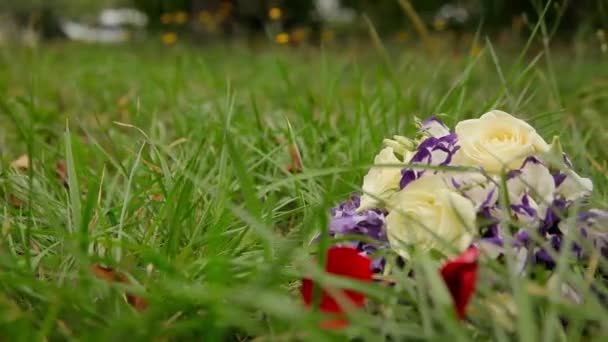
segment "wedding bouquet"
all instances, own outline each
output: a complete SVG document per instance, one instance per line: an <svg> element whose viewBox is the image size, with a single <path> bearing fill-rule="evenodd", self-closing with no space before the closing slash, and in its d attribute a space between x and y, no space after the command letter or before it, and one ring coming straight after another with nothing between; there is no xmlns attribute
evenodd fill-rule
<svg viewBox="0 0 608 342"><path fill-rule="evenodd" d="M445 260L440 272L453 298L458 316L464 318L464 309L475 287L478 257L499 258L509 247L516 259L515 272L524 273L528 268L539 267L549 270L555 268L558 252L570 253L569 258L576 263L592 255L608 257L608 211L589 207L588 201L593 189L592 181L577 174L557 137L549 144L526 122L502 111L493 110L476 119L460 121L452 131L437 116L418 123L418 135L413 138L398 136L383 141L383 148L374 159L374 165L363 179L362 194L353 196L331 210L330 237L336 239L334 251L328 254L327 272L369 281L373 274L387 274L387 256L396 255L405 263L418 253L432 253ZM369 268L369 273L352 270L354 264ZM335 313L340 307L324 294L324 299L330 302ZM303 292L305 299L311 290L306 280ZM353 292L346 292L349 298L355 298Z"/></svg>

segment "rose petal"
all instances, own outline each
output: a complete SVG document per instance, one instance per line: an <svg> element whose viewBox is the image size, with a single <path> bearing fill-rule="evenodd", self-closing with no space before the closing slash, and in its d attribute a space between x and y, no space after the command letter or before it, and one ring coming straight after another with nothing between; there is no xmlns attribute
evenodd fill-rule
<svg viewBox="0 0 608 342"><path fill-rule="evenodd" d="M372 274L370 268L371 260L365 256L361 255L357 249L349 247L332 247L327 252L326 273L367 282L372 280ZM321 295L320 310L325 313L337 314L337 316L322 322L321 327L329 329L345 327L348 323L344 315L344 309L336 299L326 289L322 289ZM336 289L354 308L363 307L366 298L365 295L357 291L349 289ZM313 299L313 294L314 282L310 279L302 279L301 295L306 306L311 306Z"/></svg>
<svg viewBox="0 0 608 342"><path fill-rule="evenodd" d="M457 257L445 263L440 270L441 275L448 288L453 299L458 318L462 320L465 316L466 308L475 290L477 276L479 249L472 247Z"/></svg>

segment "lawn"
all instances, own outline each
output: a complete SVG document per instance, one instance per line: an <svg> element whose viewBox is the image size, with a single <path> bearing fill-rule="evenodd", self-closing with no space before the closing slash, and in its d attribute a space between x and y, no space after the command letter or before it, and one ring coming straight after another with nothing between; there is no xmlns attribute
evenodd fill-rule
<svg viewBox="0 0 608 342"><path fill-rule="evenodd" d="M529 340L600 340L608 338L608 308L588 288L606 289L607 283L601 272L608 264L567 268L565 256L555 271L581 291L584 301L576 305L544 285L545 273L517 277L498 261L489 261L481 276L495 281L480 283L466 322L457 320L433 271L439 262L430 256L410 262L416 277L401 274L395 287L378 282L358 287L369 296L368 310L355 312L349 329L329 332L318 328L319 314L304 309L298 289L302 275L314 269L311 255L320 248L309 241L328 224L328 209L357 191L385 136L413 134L415 118L441 113L448 124L498 108L528 120L548 142L557 134L579 173L591 178L595 186L592 202L596 207L608 207L608 58L591 42L547 50L534 46L507 52L489 44L474 57L465 49L449 48L429 54L416 46L376 48L364 45L318 48L272 48L160 46L155 44L109 47L55 43L35 49L5 48L0 50L0 336L8 340L65 339L90 340L271 340L378 339ZM497 314L490 304L498 292L514 296L514 313L501 301ZM29 163L11 166L21 155L29 155Z"/></svg>

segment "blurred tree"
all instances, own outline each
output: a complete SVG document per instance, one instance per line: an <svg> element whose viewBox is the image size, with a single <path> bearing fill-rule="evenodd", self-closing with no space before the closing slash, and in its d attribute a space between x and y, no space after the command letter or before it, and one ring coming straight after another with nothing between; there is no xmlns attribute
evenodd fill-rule
<svg viewBox="0 0 608 342"><path fill-rule="evenodd" d="M27 28L36 32L43 38L53 38L63 35L59 25L60 18L66 18L87 15L95 15L102 9L111 6L122 6L131 4L131 0L54 0L50 1L46 0L20 0L18 1L6 0L0 2L0 11L12 15L16 20L17 24L23 28Z"/></svg>
<svg viewBox="0 0 608 342"><path fill-rule="evenodd" d="M35 26L44 36L51 35L56 31L58 18L92 15L96 14L103 8L112 7L135 6L148 15L150 28L155 29L162 27L161 18L164 14L188 13L188 23L195 23L202 9L208 7L218 7L218 3L230 4L232 11L222 24L222 31L229 31L234 27L240 27L249 32L263 33L269 20L269 9L280 8L281 18L276 20L284 30L300 27L321 28L320 18L314 15L316 0L0 0L0 11L13 15L22 26ZM490 32L512 27L516 23L521 26L522 18L526 18L528 23L535 23L538 19L539 14L548 2L552 1L545 18L549 28L558 23L561 32L572 32L581 27L599 28L608 25L608 0L422 0L410 0L420 17L429 25L433 24L439 9L446 4L467 9L470 17L466 24L459 26L460 30L476 30L479 22L483 22L483 29ZM408 29L412 25L400 7L397 0L341 0L341 5L355 10L370 17L377 30L382 34ZM361 21L355 21L351 26L355 31L362 26ZM185 30L192 25L181 24L181 29Z"/></svg>
<svg viewBox="0 0 608 342"><path fill-rule="evenodd" d="M130 4L132 0L51 0L20 0L16 1L8 0L0 1L0 11L19 13L38 11L44 9L51 11L57 15L62 16L71 16L95 13L104 8L108 7L125 6Z"/></svg>
<svg viewBox="0 0 608 342"><path fill-rule="evenodd" d="M536 23L539 19L540 15L545 7L550 4L544 17L545 22L549 28L556 26L559 32L573 32L583 24L599 27L608 23L608 0L580 0L576 1L558 0L478 0L480 7L485 29L490 31L500 29L511 25L515 17L524 16L529 23Z"/></svg>

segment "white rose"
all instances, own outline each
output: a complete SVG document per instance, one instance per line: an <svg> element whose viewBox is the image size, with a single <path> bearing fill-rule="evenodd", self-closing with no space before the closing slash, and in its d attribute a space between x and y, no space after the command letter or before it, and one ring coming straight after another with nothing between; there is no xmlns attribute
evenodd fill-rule
<svg viewBox="0 0 608 342"><path fill-rule="evenodd" d="M451 255L454 248L459 251L465 250L472 242L475 225L476 212L471 201L450 189L439 175L427 174L411 183L392 197L389 208L390 212L386 220L389 241L393 249L403 257L408 258L407 246L414 246L418 249L425 250L435 249L447 255Z"/></svg>
<svg viewBox="0 0 608 342"><path fill-rule="evenodd" d="M382 207L384 202L388 201L389 198L399 190L399 184L401 177L401 168L393 166L386 166L390 164L403 164L403 162L397 158L392 147L386 147L374 158L374 165L380 165L384 164L385 166L375 166L370 169L364 178L362 189L364 193L361 197L360 205L358 211Z"/></svg>
<svg viewBox="0 0 608 342"><path fill-rule="evenodd" d="M526 157L536 155L541 152L549 151L549 146L538 134L533 127L524 121L516 118L505 112L494 110L484 114L478 119L463 120L456 125L455 130L461 147L454 157L454 165L462 165L481 166L489 173L499 173L505 166L509 169L519 168Z"/></svg>

